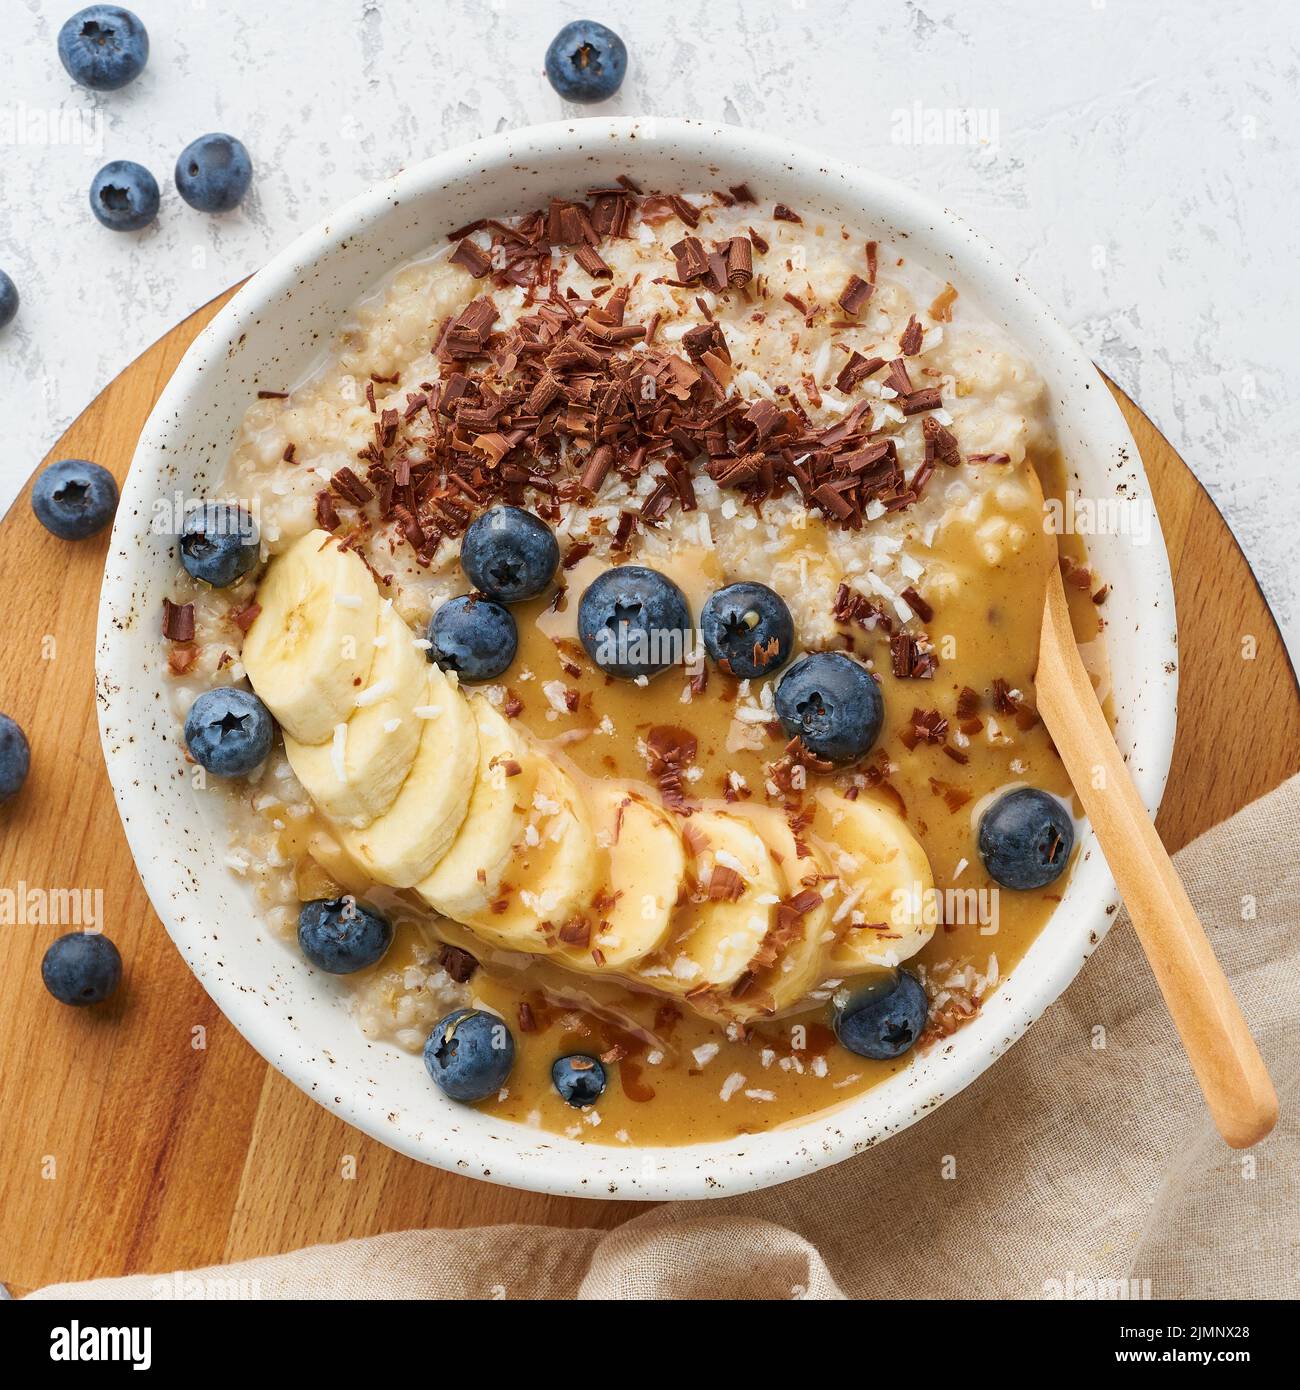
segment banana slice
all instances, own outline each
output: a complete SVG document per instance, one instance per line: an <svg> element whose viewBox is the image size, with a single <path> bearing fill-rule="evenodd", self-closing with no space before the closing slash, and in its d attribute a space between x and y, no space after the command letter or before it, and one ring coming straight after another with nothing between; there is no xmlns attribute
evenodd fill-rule
<svg viewBox="0 0 1300 1390"><path fill-rule="evenodd" d="M316 830L310 837L307 847L309 856L340 889L357 897L364 896L374 881L364 872L331 834L322 830Z"/></svg>
<svg viewBox="0 0 1300 1390"><path fill-rule="evenodd" d="M667 934L686 875L686 851L671 814L624 783L602 781L593 786L588 799L599 845L608 850L608 874L593 909L590 933L585 943L559 947L559 960L575 968L587 970L624 970L654 950Z"/></svg>
<svg viewBox="0 0 1300 1390"><path fill-rule="evenodd" d="M877 966L893 966L918 952L932 936L936 925L930 906L933 896L933 876L925 851L896 812L863 796L852 802L829 789L818 793L819 806L826 819L825 840L832 844L831 868L840 878L841 895L837 897L832 914L841 937L829 953L827 961L831 974L852 974Z"/></svg>
<svg viewBox="0 0 1300 1390"><path fill-rule="evenodd" d="M461 921L486 910L499 890L514 847L521 836L537 783L538 759L521 734L481 696L469 700L478 730L478 772L466 817L453 844L426 879L416 884L416 893L444 916Z"/></svg>
<svg viewBox="0 0 1300 1390"><path fill-rule="evenodd" d="M689 902L677 911L672 939L636 973L657 988L680 994L731 985L738 980L773 925L784 886L767 845L751 823L725 811L700 811L691 817L685 839L694 850L693 875L697 887Z"/></svg>
<svg viewBox="0 0 1300 1390"><path fill-rule="evenodd" d="M400 888L410 887L426 877L453 842L467 814L478 763L478 733L469 702L439 668L427 667L427 702L415 710L423 725L418 750L409 772L388 811L361 829L337 825L339 842L365 872L381 883Z"/></svg>
<svg viewBox="0 0 1300 1390"><path fill-rule="evenodd" d="M327 743L304 744L286 732L284 739L286 753L296 776L318 807L333 820L362 827L388 811L412 766L424 726L414 711L427 697L429 663L413 643L412 632L391 607L381 607L374 657L365 687L354 692L354 709L347 722L337 725Z"/></svg>
<svg viewBox="0 0 1300 1390"><path fill-rule="evenodd" d="M783 906L778 908L774 929L748 967L753 973L753 983L737 998L730 999L723 1010L727 1016L743 1020L775 1013L799 1003L825 974L825 957L834 939L830 922L832 909L829 859L813 844L796 838L785 815L771 806L735 807L736 812L753 821L779 868L783 889ZM788 911L791 904L806 911Z"/></svg>
<svg viewBox="0 0 1300 1390"><path fill-rule="evenodd" d="M464 922L482 935L512 949L539 952L552 950L560 930L571 920L590 913L593 896L606 871L588 811L573 781L549 756L537 752L537 785L522 835L513 848L497 894L484 911L466 915Z"/></svg>
<svg viewBox="0 0 1300 1390"><path fill-rule="evenodd" d="M320 529L311 531L271 562L257 590L256 599L261 609L245 638L241 657L256 692L289 735L305 744L322 743L331 737L335 725L349 718L374 660L380 596L369 572L354 552L342 550L333 538Z"/></svg>

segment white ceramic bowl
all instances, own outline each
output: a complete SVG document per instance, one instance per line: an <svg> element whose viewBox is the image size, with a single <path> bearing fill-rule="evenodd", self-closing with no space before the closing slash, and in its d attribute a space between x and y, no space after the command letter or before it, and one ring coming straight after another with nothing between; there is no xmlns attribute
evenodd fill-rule
<svg viewBox="0 0 1300 1390"><path fill-rule="evenodd" d="M971 1023L878 1088L798 1125L723 1142L651 1150L583 1145L456 1106L436 1094L417 1058L366 1040L346 1015L341 993L259 925L248 892L222 865L224 837L212 799L195 796L182 772L180 740L155 674L161 599L175 560L169 539L149 527L158 498L201 498L219 483L237 424L255 391L297 381L352 303L383 274L458 226L483 216L525 212L553 195L577 195L626 171L649 188L701 191L747 180L765 204L778 201L907 243L915 259L949 276L1023 347L1045 379L1061 444L1083 495L1150 498L1135 443L1091 362L1007 264L954 216L890 181L753 132L680 120L602 119L552 124L495 137L433 158L358 198L294 243L251 280L196 341L172 377L141 437L115 523L101 600L97 662L101 729L108 768L131 849L154 907L197 978L254 1047L312 1097L384 1143L425 1162L502 1184L578 1196L665 1199L731 1194L790 1179L849 1156L902 1129L971 1082L1017 1039L1070 982L1111 922L1114 885L1091 834L1084 835L1079 863L1051 923ZM1174 735L1176 630L1169 565L1157 526L1145 548L1117 535L1090 538L1092 560L1112 589L1106 607L1119 741L1148 806L1156 808L1166 779Z"/></svg>

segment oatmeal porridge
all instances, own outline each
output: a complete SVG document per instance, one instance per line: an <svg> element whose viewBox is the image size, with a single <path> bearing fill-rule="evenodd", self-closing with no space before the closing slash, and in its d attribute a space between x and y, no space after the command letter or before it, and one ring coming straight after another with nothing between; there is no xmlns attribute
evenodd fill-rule
<svg viewBox="0 0 1300 1390"><path fill-rule="evenodd" d="M952 1035L1015 965L1058 903L1074 845L1075 798L1033 705L1038 623L1047 567L1064 568L1077 630L1104 690L1100 584L1076 541L1045 529L1042 492L1060 493L1061 473L1042 385L1021 353L948 282L909 262L903 248L734 189L702 196L644 194L630 180L523 216L461 228L391 275L356 307L324 360L301 383L267 383L243 418L219 499L195 512L164 609L162 656L191 758L227 789L230 871L253 885L267 924L346 990L357 1025L374 1041L421 1054L442 1091L513 1120L604 1144L695 1142L769 1128L842 1103ZM273 740L239 757L252 728Z"/></svg>

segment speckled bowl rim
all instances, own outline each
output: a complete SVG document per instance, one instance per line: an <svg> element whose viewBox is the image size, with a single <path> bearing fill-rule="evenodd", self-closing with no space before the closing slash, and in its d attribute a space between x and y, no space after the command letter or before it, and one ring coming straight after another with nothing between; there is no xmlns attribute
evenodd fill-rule
<svg viewBox="0 0 1300 1390"><path fill-rule="evenodd" d="M562 195L665 161L684 190L749 181L760 193L909 239L918 261L952 277L1019 341L1045 376L1073 473L1082 485L1151 500L1137 448L1093 364L1009 265L956 216L907 188L772 136L730 126L683 120L619 118L559 122L500 135L435 156L360 196L298 239L254 276L198 337L173 375L142 434L115 523L101 598L97 655L98 710L108 770L131 849L151 902L184 957L223 1012L265 1059L333 1112L399 1152L451 1171L521 1188L564 1195L651 1200L731 1195L788 1180L859 1153L898 1132L970 1084L1061 994L1107 931L1117 903L1114 885L1089 831L1067 893L1043 933L970 1023L880 1086L833 1109L761 1134L675 1148L582 1144L451 1105L424 1080L418 1059L379 1044L346 1040L345 1028L360 1036L329 987L283 944L260 929L241 939L225 926L240 888L215 860L214 833L183 776L179 736L142 657L157 640L154 623L166 560L141 520L178 469L200 479L207 475L185 452L201 440L214 469L225 462L212 438L229 440L239 412L225 411L216 436L203 411L204 391L288 310L294 294L325 266L342 267L355 246L431 200L454 211L428 226L428 241L468 218L454 216L483 182L512 180L527 204L539 183ZM1167 777L1175 730L1177 645L1172 582L1157 519L1147 548L1099 538L1091 541L1093 560L1112 588L1107 608L1119 740L1145 802L1154 813ZM409 1106L396 1105L392 1094L412 1085L395 1068L416 1072L427 1089ZM392 267L376 253L372 281Z"/></svg>

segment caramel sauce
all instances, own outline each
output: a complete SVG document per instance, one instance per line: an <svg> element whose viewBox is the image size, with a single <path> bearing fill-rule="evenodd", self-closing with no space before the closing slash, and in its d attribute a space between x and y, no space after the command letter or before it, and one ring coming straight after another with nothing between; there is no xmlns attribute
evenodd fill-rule
<svg viewBox="0 0 1300 1390"><path fill-rule="evenodd" d="M794 1014L746 1026L700 1017L682 998L667 998L629 980L560 968L551 959L501 951L404 896L395 917L397 938L381 969L436 959L440 941L462 946L481 962L470 986L476 1002L503 1015L515 1037L517 1062L502 1094L482 1104L492 1113L599 1144L691 1144L766 1130L842 1104L910 1063L912 1053L886 1064L851 1055L834 1041L825 994ZM925 624L941 658L932 680L900 679L891 670L887 633L843 625L842 644L878 673L886 712L879 745L858 769L808 776L808 801L820 784L850 787L897 810L926 849L941 898L956 889L971 903L996 903L996 911L942 924L913 961L939 976L965 963L987 978L994 955L1000 979L1020 960L1059 902L1065 879L1038 892L999 891L984 871L975 844L979 815L993 794L1022 783L1055 792L1082 814L1042 724L1033 717L1033 681L1045 570L1061 554L1078 567L1087 564L1081 539L1045 533L1041 515L1027 507L1018 518L1031 540L990 567L960 527L943 536L943 557L959 580L932 601L933 619ZM646 739L657 725L686 729L697 739L696 777L684 784L688 801L702 808L737 809L770 802L765 787L788 739L778 725L758 726L755 748L728 745L741 684L709 662L704 688L691 690L689 674L674 666L643 686L607 677L588 660L576 638L577 598L602 566L591 556L556 576L563 589L517 607L520 653L505 678L508 710L578 783L616 777L637 784L650 797L659 797L647 767ZM591 1112L572 1110L556 1094L549 1075L553 1060L572 1051L607 1058L608 1089ZM715 552L682 548L667 562L654 561L684 589L696 617L707 595L726 582L763 576L724 572ZM311 858L311 838L321 825L310 818L282 834L282 850L298 867L299 894L305 899L337 890L329 873ZM941 711L953 729L971 728L957 761L939 745L908 738L914 709ZM1104 660L1099 609L1087 591L1067 586L1077 636L1092 661ZM980 999L956 989L937 1026L940 1036L979 1007ZM817 564L827 556L818 522L790 542ZM1047 495L1061 496L1063 468L1056 459L1035 461ZM1020 695L1021 715L995 710L989 694L998 682ZM955 714L965 688L978 693L978 708L964 720ZM814 841L832 840L834 830L818 815L807 830ZM1103 668L1093 678L1104 695L1107 679Z"/></svg>

